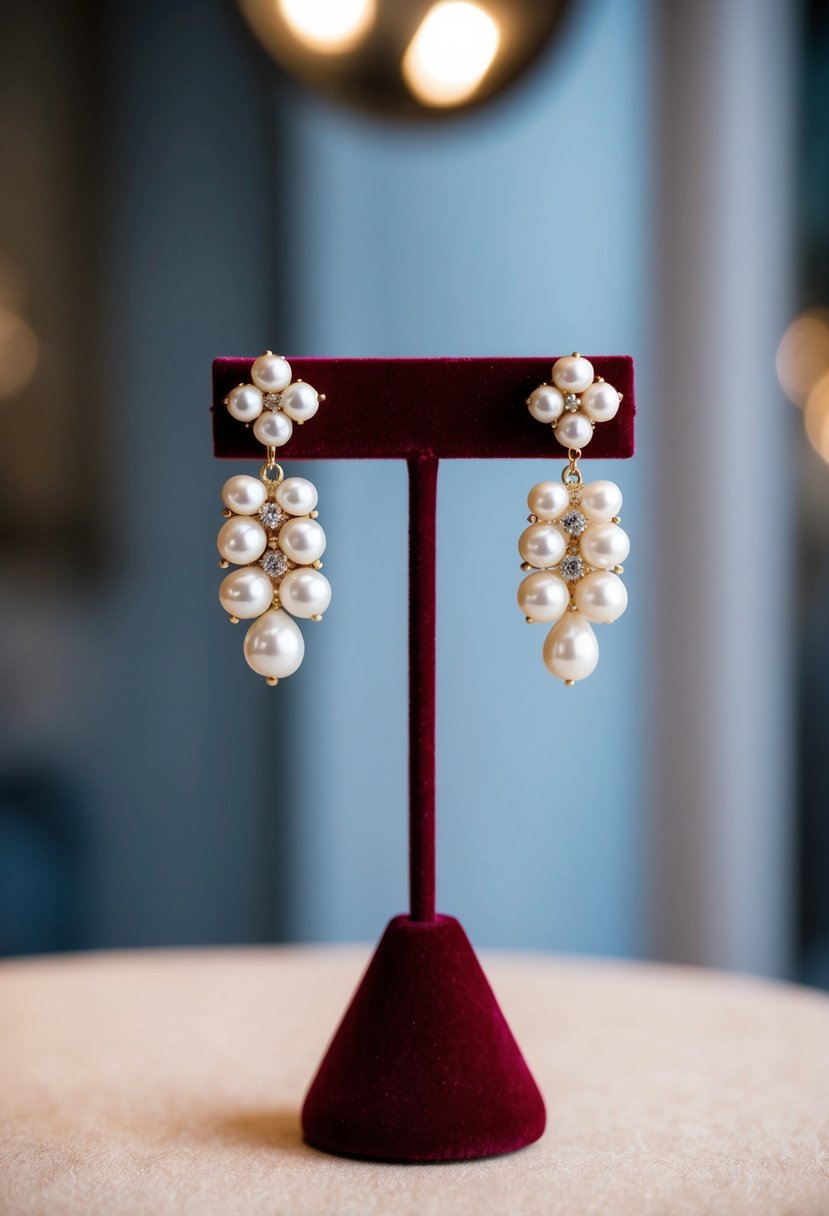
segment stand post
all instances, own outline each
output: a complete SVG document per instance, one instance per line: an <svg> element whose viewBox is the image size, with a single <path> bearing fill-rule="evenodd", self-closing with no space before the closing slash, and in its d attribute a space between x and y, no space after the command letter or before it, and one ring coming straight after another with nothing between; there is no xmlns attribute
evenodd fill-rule
<svg viewBox="0 0 829 1216"><path fill-rule="evenodd" d="M436 518L438 459L431 454L408 460L409 494L409 828L410 919L417 922L433 921L435 916L435 823L436 633Z"/></svg>
<svg viewBox="0 0 829 1216"><path fill-rule="evenodd" d="M413 1162L464 1160L515 1151L537 1140L544 1131L546 1116L543 1100L460 923L435 911L436 511L438 458L430 452L408 459L410 520L409 700L410 716L410 916L394 917L385 932L320 1065L303 1104L302 1125L307 1142L323 1150L366 1159Z"/></svg>

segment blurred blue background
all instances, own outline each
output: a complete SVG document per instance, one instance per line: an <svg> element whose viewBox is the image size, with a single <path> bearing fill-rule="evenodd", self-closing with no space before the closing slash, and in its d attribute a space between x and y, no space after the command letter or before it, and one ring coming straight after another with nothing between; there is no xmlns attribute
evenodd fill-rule
<svg viewBox="0 0 829 1216"><path fill-rule="evenodd" d="M72 948L269 940L370 939L406 904L406 470L391 463L316 466L335 601L297 676L274 693L252 675L218 605L215 535L223 476L210 451L210 361L216 354L375 355L632 353L637 366L637 458L619 466L589 462L589 475L620 481L633 550L625 571L632 607L613 630L601 631L597 674L568 693L544 671L539 643L515 609L516 547L530 485L557 472L560 462L449 462L441 470L439 516L439 907L460 917L476 944L676 959L829 983L825 758L814 742L827 708L825 615L829 474L777 382L774 351L799 308L825 303L826 278L804 273L804 235L826 232L826 209L804 207L820 180L802 148L814 122L815 66L827 43L816 9L766 0L707 6L595 0L573 5L556 41L522 82L480 110L429 126L361 115L318 98L273 66L230 1L74 6L39 0L4 9L0 306L38 341L30 376L5 393L2 798L0 809L0 948L7 953ZM13 364L23 338L6 317L0 349Z"/></svg>

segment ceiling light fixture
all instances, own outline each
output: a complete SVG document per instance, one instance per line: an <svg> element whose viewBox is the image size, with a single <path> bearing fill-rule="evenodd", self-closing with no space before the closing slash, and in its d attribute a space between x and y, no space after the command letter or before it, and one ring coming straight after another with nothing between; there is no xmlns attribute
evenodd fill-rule
<svg viewBox="0 0 829 1216"><path fill-rule="evenodd" d="M272 0L237 0L244 17L260 42L284 70L336 104L391 117L439 121L492 100L525 76L558 34L563 16L576 0L274 0Z"/></svg>

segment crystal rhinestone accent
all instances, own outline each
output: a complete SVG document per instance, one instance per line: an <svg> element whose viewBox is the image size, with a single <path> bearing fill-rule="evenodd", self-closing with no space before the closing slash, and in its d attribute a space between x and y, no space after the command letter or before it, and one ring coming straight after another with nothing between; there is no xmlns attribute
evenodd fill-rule
<svg viewBox="0 0 829 1216"><path fill-rule="evenodd" d="M575 581L583 577L585 572L584 564L582 560L578 555L572 554L568 554L561 561L559 568L562 577L568 581Z"/></svg>
<svg viewBox="0 0 829 1216"><path fill-rule="evenodd" d="M561 520L561 524L564 530L572 537L578 537L583 533L589 523L587 519L579 510L573 509L566 513Z"/></svg>
<svg viewBox="0 0 829 1216"><path fill-rule="evenodd" d="M268 392L263 395L263 407L272 410L277 410L281 400L281 393L275 392Z"/></svg>
<svg viewBox="0 0 829 1216"><path fill-rule="evenodd" d="M281 551L277 550L268 550L261 559L260 564L265 573L273 578L283 575L287 569L288 565L287 559Z"/></svg>
<svg viewBox="0 0 829 1216"><path fill-rule="evenodd" d="M280 526L284 521L286 517L284 512L276 502L268 501L260 508L258 515L260 522L267 528L272 530Z"/></svg>
<svg viewBox="0 0 829 1216"><path fill-rule="evenodd" d="M564 398L564 406L567 411L573 413L578 411L580 404L578 396L573 393L567 393Z"/></svg>

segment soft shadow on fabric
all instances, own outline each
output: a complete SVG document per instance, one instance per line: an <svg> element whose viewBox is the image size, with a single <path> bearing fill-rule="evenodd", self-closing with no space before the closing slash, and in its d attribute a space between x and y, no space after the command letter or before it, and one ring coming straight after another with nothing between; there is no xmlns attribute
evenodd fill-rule
<svg viewBox="0 0 829 1216"><path fill-rule="evenodd" d="M299 1110L295 1108L240 1112L218 1118L211 1128L222 1140L252 1146L269 1148L289 1155L308 1156L315 1152L303 1142Z"/></svg>

